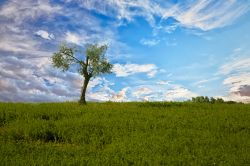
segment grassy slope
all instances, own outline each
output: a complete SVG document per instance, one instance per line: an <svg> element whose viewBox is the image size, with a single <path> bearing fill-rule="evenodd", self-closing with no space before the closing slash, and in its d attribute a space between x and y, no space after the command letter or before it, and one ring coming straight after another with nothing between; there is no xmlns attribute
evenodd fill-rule
<svg viewBox="0 0 250 166"><path fill-rule="evenodd" d="M81 107L75 103L22 104L0 103L0 165L71 165L112 165L161 165L237 165L250 164L250 105L236 104L231 105L227 104L218 104L214 105L210 104L174 103L91 103L86 106Z"/></svg>

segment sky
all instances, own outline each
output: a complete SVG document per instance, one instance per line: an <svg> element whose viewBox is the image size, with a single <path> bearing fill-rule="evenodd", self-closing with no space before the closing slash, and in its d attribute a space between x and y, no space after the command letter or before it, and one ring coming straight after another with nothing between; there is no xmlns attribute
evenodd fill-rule
<svg viewBox="0 0 250 166"><path fill-rule="evenodd" d="M81 51L76 55L84 60L84 52L86 44L91 43L108 44L108 49L106 55L113 65L112 74L104 74L91 79L87 92L87 101L183 101L196 96L210 96L241 102L250 102L250 0L126 0L0 0L0 101L23 102L48 102L75 101L79 99L83 78L72 68L66 72L53 68L51 62L51 57L58 49L60 44L64 43L75 46Z"/></svg>

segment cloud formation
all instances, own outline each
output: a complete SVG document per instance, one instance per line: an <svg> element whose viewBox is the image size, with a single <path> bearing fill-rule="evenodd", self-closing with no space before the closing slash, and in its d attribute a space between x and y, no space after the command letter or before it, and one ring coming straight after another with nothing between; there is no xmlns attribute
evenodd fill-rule
<svg viewBox="0 0 250 166"><path fill-rule="evenodd" d="M136 74L141 73L146 73L148 77L152 78L153 77L154 77L157 72L157 67L153 64L141 64L143 65L137 64L114 64L113 71L117 77L127 77L127 76Z"/></svg>
<svg viewBox="0 0 250 166"><path fill-rule="evenodd" d="M156 83L156 84L161 85L167 85L171 82L169 81L159 81L157 82Z"/></svg>
<svg viewBox="0 0 250 166"><path fill-rule="evenodd" d="M141 88L137 89L132 93L134 97L135 96L137 99L141 99L145 100L145 96L146 96L152 93L153 92L152 89L151 89L147 87L139 87Z"/></svg>
<svg viewBox="0 0 250 166"><path fill-rule="evenodd" d="M97 0L86 1L78 0L78 3L84 8L90 10L94 10L99 13L109 16L114 17L118 20L126 20L130 22L134 20L135 17L144 17L148 21L151 26L158 27L162 27L161 23L165 20L169 18L174 18L178 23L178 25L183 26L189 28L197 28L205 31L226 26L230 24L242 15L246 13L249 9L250 5L247 0L238 1L234 0L226 1L206 0L184 1L180 1L177 3L171 3L171 1L164 1L146 0L142 1L138 0L130 0L122 1L106 0L101 3ZM157 17L161 17L161 21L159 25L156 20Z"/></svg>
<svg viewBox="0 0 250 166"><path fill-rule="evenodd" d="M6 21L14 23L16 25L20 25L24 23L22 22L31 21L37 19L38 17L45 16L49 18L54 16L53 15L53 14L62 12L61 11L62 7L61 7L57 5L50 5L52 4L48 1L50 0L36 0L38 1L28 0L24 1L21 3L17 0L13 0L2 3L4 4L3 5L2 7L1 5L0 16L4 17L2 19L6 20Z"/></svg>
<svg viewBox="0 0 250 166"><path fill-rule="evenodd" d="M80 45L80 40L81 40L79 36L70 32L67 32L66 34L66 38L65 39L68 43L72 43L75 44Z"/></svg>
<svg viewBox="0 0 250 166"><path fill-rule="evenodd" d="M183 101L191 98L197 96L197 94L183 87L179 86L175 86L175 87L172 88L174 89L168 90L165 94L165 100L168 101Z"/></svg>
<svg viewBox="0 0 250 166"><path fill-rule="evenodd" d="M54 35L51 33L50 35L47 31L43 30L40 30L34 33L44 39L50 40L55 39Z"/></svg>
<svg viewBox="0 0 250 166"><path fill-rule="evenodd" d="M245 12L249 10L249 3L246 1L238 1L234 0L226 1L202 0L198 0L200 1L195 1L189 5L186 5L189 7L181 8L180 7L179 12L180 13L175 16L177 20L179 20L182 25L188 27L195 27L199 28L204 31L209 30L216 28L223 27L230 24L234 21L240 16L244 14Z"/></svg>
<svg viewBox="0 0 250 166"><path fill-rule="evenodd" d="M151 47L157 45L160 41L161 40L151 39L141 39L140 42L143 46L144 45Z"/></svg>
<svg viewBox="0 0 250 166"><path fill-rule="evenodd" d="M0 19L1 23L0 32L0 66L2 70L0 72L0 101L65 101L78 100L82 83L82 79L80 75L71 71L64 73L52 68L50 57L61 42L65 42L81 45L87 42L99 41L103 41L107 39L116 44L116 46L111 45L112 51L120 49L118 44L122 44L118 41L116 42L112 28L104 31L105 27L101 27L98 19L93 17L89 14L77 8L72 9L60 4L52 4L52 2L45 0L37 0L39 1L28 0L23 2L14 0L2 2L0 9ZM94 86L101 86L104 90L105 94L93 90L90 82L88 100L98 100L102 101L110 99L114 91L108 88L109 84L103 87L103 79ZM74 33L69 31L69 25L72 29L73 25L79 28L74 29ZM81 18L85 22L78 22ZM46 31L47 28L50 27L50 32ZM56 39L54 35L58 36ZM46 39L46 41L40 39Z"/></svg>
<svg viewBox="0 0 250 166"><path fill-rule="evenodd" d="M225 99L228 100L234 100L236 101L249 103L250 101L249 84L250 86L250 58L240 58L236 59L233 59L232 61L225 64L221 67L218 73L221 74L225 75L226 77L223 82L223 84L230 88L227 96L225 96Z"/></svg>
<svg viewBox="0 0 250 166"><path fill-rule="evenodd" d="M128 101L127 92L129 88L130 87L126 87L124 88L120 91L117 93L112 94L112 98L110 99L111 101L120 102Z"/></svg>

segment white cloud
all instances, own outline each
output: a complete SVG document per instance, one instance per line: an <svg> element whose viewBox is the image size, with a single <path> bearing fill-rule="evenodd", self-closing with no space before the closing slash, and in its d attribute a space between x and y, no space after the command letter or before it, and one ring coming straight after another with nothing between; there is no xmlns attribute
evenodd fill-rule
<svg viewBox="0 0 250 166"><path fill-rule="evenodd" d="M246 103L250 103L250 97L248 96L242 96L236 93L231 93L226 96L222 96L221 98L222 98L226 101L234 101Z"/></svg>
<svg viewBox="0 0 250 166"><path fill-rule="evenodd" d="M0 99L4 101L60 101L71 100L76 99L76 95L78 95L77 90L71 85L71 81L78 77L71 77L73 76L69 71L66 78L63 77L64 73L61 73L55 76L54 74L48 65L48 58L21 59L16 57L10 56L5 57L0 57L0 67L6 69L0 72L0 78L6 81L0 83L0 88L1 92ZM9 85L6 88L6 83Z"/></svg>
<svg viewBox="0 0 250 166"><path fill-rule="evenodd" d="M232 62L227 63L224 65L220 67L218 74L222 74L226 75L227 74L231 74L237 72L242 72L240 73L250 71L250 58L244 58L242 59L233 59Z"/></svg>
<svg viewBox="0 0 250 166"><path fill-rule="evenodd" d="M242 57L238 58L235 58L230 61L232 62L229 62L220 67L220 68L217 74L225 75L226 77L223 82L223 84L227 86L229 88L227 96L222 97L226 100L232 100L242 102L250 103L250 58Z"/></svg>
<svg viewBox="0 0 250 166"><path fill-rule="evenodd" d="M103 79L105 78L97 77L95 78L90 80L89 84L88 85L88 91L90 88L90 90L102 83L103 81L107 81Z"/></svg>
<svg viewBox="0 0 250 166"><path fill-rule="evenodd" d="M114 85L115 84L102 77L95 77L97 78L93 78L89 83L87 90L86 96L87 100L96 101L104 101L115 100L114 97L116 94L116 92L110 87ZM121 97L122 97L120 93L122 93L123 92L118 92L117 95L118 95L116 99L119 100L119 99L122 100Z"/></svg>
<svg viewBox="0 0 250 166"><path fill-rule="evenodd" d="M244 14L249 10L249 4L247 4L243 2L233 0L231 1L218 1L216 2L212 0L198 0L191 3L185 5L187 6L183 7L180 7L174 15L175 15L175 17L183 26L191 28L198 28L205 31L217 28L226 26L230 24L234 21L239 17Z"/></svg>
<svg viewBox="0 0 250 166"><path fill-rule="evenodd" d="M117 77L126 77L130 75L141 73L146 73L149 78L154 77L157 72L157 67L153 64L141 64L143 65L137 64L114 64L113 68L113 72L115 73Z"/></svg>
<svg viewBox="0 0 250 166"><path fill-rule="evenodd" d="M21 2L16 0L12 0L2 4L0 12L1 22L3 26L0 27L0 51L4 51L14 53L18 56L24 56L28 57L35 56L50 56L51 50L46 49L42 49L41 45L42 45L41 41L36 40L33 36L34 34L29 32L34 32L32 23L38 19L45 16L48 20L53 18L56 13L60 13L62 7L51 5L48 0L40 1L42 0L35 1L29 0ZM46 36L45 32L39 31L41 32L36 32L42 37L53 39L53 34Z"/></svg>
<svg viewBox="0 0 250 166"><path fill-rule="evenodd" d="M51 67L51 62L49 58L55 50L57 45L67 37L68 41L78 44L83 44L87 41L110 41L110 50L115 51L123 49L124 45L116 39L116 36L112 26L106 27L101 26L98 19L85 12L76 8L67 8L63 6L58 6L47 0L39 0L35 1L31 0L23 1L11 0L2 4L0 12L1 21L4 26L0 26L0 51L2 56L0 56L0 68L5 69L0 72L0 80L6 80L0 82L0 100L5 101L69 101L73 100L75 101L79 99L80 91L82 84L82 76L76 73L68 72L64 73ZM112 94L117 93L110 88L113 84L102 78L98 81L94 80L90 82L87 93L87 99L98 101L108 100L112 98ZM62 35L57 37L57 40L51 40L55 36L50 32L46 31L48 24L55 34L66 34L66 36ZM68 31L68 25L76 25L80 28L74 33ZM34 37L34 34L48 40L49 44L48 46L41 40ZM37 31L36 22L41 20L44 22ZM58 15L67 18L67 21L61 20L56 20ZM121 54L118 52L111 52L110 55ZM82 18L85 22L79 22Z"/></svg>
<svg viewBox="0 0 250 166"><path fill-rule="evenodd" d="M54 35L51 33L50 35L47 31L43 30L39 30L36 32L34 33L42 38L49 40L55 39Z"/></svg>
<svg viewBox="0 0 250 166"><path fill-rule="evenodd" d="M227 77L223 82L223 84L229 87L229 92L228 96L225 96L225 99L228 100L233 100L241 102L246 102L250 103L250 71L249 73L245 73L231 76Z"/></svg>
<svg viewBox="0 0 250 166"><path fill-rule="evenodd" d="M155 9L159 8L158 5L148 0L140 1L141 0L137 0L131 1L133 0L122 1L108 0L104 1L100 4L98 0L84 1L78 0L81 6L89 10L95 10L100 13L105 15L109 15L115 17L119 20L125 19L128 21L132 21L134 16L144 16L149 22L153 22L152 13L159 12ZM136 10L131 10L131 8L138 9ZM70 0L71 3L72 0Z"/></svg>
<svg viewBox="0 0 250 166"><path fill-rule="evenodd" d="M169 85L170 81L160 81L156 82L156 84L161 85Z"/></svg>
<svg viewBox="0 0 250 166"><path fill-rule="evenodd" d="M143 46L144 45L151 47L157 45L160 41L161 40L151 39L141 39L140 42Z"/></svg>
<svg viewBox="0 0 250 166"><path fill-rule="evenodd" d="M189 99L193 97L197 96L197 94L185 88L180 86L177 86L173 88L174 89L168 90L165 94L165 100L170 101L181 101Z"/></svg>
<svg viewBox="0 0 250 166"><path fill-rule="evenodd" d="M194 83L193 84L193 85L202 87L204 85L200 85L203 84L216 80L220 78L218 77L213 77L208 79L203 79L198 81Z"/></svg>
<svg viewBox="0 0 250 166"><path fill-rule="evenodd" d="M82 78L79 74L70 72L63 73L51 67L51 62L49 58L55 50L58 41L63 41L62 37L58 36L57 41L50 39L54 39L54 35L44 30L48 23L49 23L54 33L62 34L67 32L68 25L76 24L80 27L77 34L69 33L69 39L76 43L84 43L86 39L85 34L89 35L91 39L99 41L107 38L113 40L113 43L120 43L119 41L115 42L114 35L112 29L101 29L98 20L91 16L83 12L62 7L53 4L47 0L25 0L27 1L10 0L2 4L0 12L1 21L3 26L0 26L0 49L1 53L0 60L0 68L5 69L0 72L0 80L0 100L5 101L59 101L78 100L80 93L80 89L82 85ZM101 83L97 85L93 85L94 83L90 82L90 84L88 93L92 94L92 86L100 86L105 93L111 96L112 89L108 89L111 84L105 85L104 80L101 80ZM34 34L43 38L49 40L50 46L45 46L44 42L34 37ZM67 22L55 20L58 15L62 15L68 19ZM37 32L36 21L40 21L41 17L45 22L40 26ZM99 92L97 92L91 96L97 96L93 100L98 99ZM84 23L79 22L80 19L85 19ZM89 31L93 31L97 33L88 34ZM74 38L75 34L78 38Z"/></svg>
<svg viewBox="0 0 250 166"><path fill-rule="evenodd" d="M147 76L150 78L152 78L156 75L157 71L156 69L154 70L153 70L147 73Z"/></svg>
<svg viewBox="0 0 250 166"><path fill-rule="evenodd" d="M3 35L1 39L0 40L0 50L3 51L13 52L22 54L26 54L24 56L36 55L43 56L47 56L51 55L51 52L46 50L41 50L39 47L40 43L34 40L29 36L25 35L17 35L13 34L13 35L8 37L8 36Z"/></svg>
<svg viewBox="0 0 250 166"><path fill-rule="evenodd" d="M59 6L52 6L48 0L39 0L35 1L31 0L26 0L21 3L17 0L11 0L13 1L9 1L2 6L0 12L0 16L2 16L4 18L8 19L8 21L12 21L15 25L18 25L23 24L24 21L30 19L32 20L45 15L48 17L50 17L53 15L52 14L61 12L61 9L63 9Z"/></svg>
<svg viewBox="0 0 250 166"><path fill-rule="evenodd" d="M74 43L75 44L80 45L80 41L81 41L79 36L76 34L69 32L67 32L66 35L65 40L70 43Z"/></svg>
<svg viewBox="0 0 250 166"><path fill-rule="evenodd" d="M151 89L147 87L142 87L138 89L136 89L136 90L132 92L132 95L138 98L139 98L143 97L144 99L145 95L151 94L153 92L152 89Z"/></svg>
<svg viewBox="0 0 250 166"><path fill-rule="evenodd" d="M129 88L130 87L126 87L124 88L120 91L119 92L112 95L111 101L120 102L127 101L128 99L127 100L127 95L126 94Z"/></svg>
<svg viewBox="0 0 250 166"><path fill-rule="evenodd" d="M169 34L176 30L176 28L180 25L176 23L177 24L175 24L168 26L167 26L163 28L165 32L169 33Z"/></svg>
<svg viewBox="0 0 250 166"><path fill-rule="evenodd" d="M210 81L209 79L202 79L202 80L195 82L194 85L198 85L206 83Z"/></svg>
<svg viewBox="0 0 250 166"><path fill-rule="evenodd" d="M86 98L88 99L86 100L95 101L101 101L101 102L105 101L109 101L111 97L109 93L105 93L100 91L92 93L90 93L88 94Z"/></svg>
<svg viewBox="0 0 250 166"><path fill-rule="evenodd" d="M233 75L226 78L223 82L223 84L228 85L231 87L230 90L230 92L238 92L242 86L246 85L250 85L250 73L243 73L241 74Z"/></svg>
<svg viewBox="0 0 250 166"><path fill-rule="evenodd" d="M192 97L197 96L197 94L178 84L171 83L165 84L165 83L167 82L163 82L164 84L158 84L146 85L148 84L132 87L130 87L130 91L131 93L127 96L130 96L131 99L137 101L183 101L191 98Z"/></svg>
<svg viewBox="0 0 250 166"><path fill-rule="evenodd" d="M232 51L236 53L242 51L242 48L240 47L236 48Z"/></svg>

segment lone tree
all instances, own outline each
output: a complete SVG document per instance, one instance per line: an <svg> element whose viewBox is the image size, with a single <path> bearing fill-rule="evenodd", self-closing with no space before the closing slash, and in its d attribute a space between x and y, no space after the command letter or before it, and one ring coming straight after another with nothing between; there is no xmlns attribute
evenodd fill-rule
<svg viewBox="0 0 250 166"><path fill-rule="evenodd" d="M104 73L111 73L111 72L113 65L109 63L105 56L107 48L107 45L89 44L86 48L85 54L82 59L79 59L76 55L77 50L75 48L66 46L67 45L61 45L59 51L53 54L52 59L52 63L55 68L59 68L60 69L64 72L68 70L72 65L77 65L78 70L79 74L83 76L84 78L83 86L82 86L80 99L79 102L81 104L86 104L85 95L87 88L89 82L91 78Z"/></svg>

